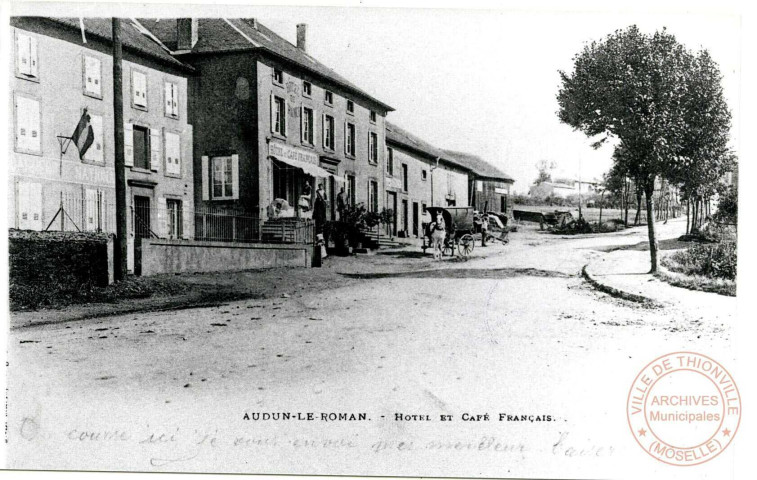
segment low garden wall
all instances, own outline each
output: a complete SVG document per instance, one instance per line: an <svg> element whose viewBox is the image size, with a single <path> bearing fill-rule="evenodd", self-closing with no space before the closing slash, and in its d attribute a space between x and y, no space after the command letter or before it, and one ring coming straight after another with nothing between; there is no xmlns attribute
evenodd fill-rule
<svg viewBox="0 0 757 480"><path fill-rule="evenodd" d="M68 284L106 286L113 281L113 238L107 234L92 232L42 232L10 229L9 234L9 284L40 285Z"/></svg>
<svg viewBox="0 0 757 480"><path fill-rule="evenodd" d="M313 245L303 244L253 244L218 242L182 240L145 239L142 243L142 276L170 273L190 273L228 271L280 267L311 267Z"/></svg>

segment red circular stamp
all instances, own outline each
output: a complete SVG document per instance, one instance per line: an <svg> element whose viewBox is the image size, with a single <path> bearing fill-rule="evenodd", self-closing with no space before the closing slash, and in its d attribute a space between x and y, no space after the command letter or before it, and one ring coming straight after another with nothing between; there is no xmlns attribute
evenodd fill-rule
<svg viewBox="0 0 757 480"><path fill-rule="evenodd" d="M629 392L627 404L628 424L636 441L651 456L665 463L678 466L693 466L709 461L721 453L732 441L739 426L741 415L741 401L738 389L728 371L716 361L704 355L692 352L675 352L657 358L644 367L634 381Z"/></svg>

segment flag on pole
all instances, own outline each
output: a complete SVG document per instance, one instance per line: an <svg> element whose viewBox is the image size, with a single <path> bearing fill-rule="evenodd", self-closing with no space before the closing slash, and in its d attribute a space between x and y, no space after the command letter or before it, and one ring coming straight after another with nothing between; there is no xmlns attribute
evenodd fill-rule
<svg viewBox="0 0 757 480"><path fill-rule="evenodd" d="M90 117L85 108L71 139L78 149L80 158L82 160L87 151L94 141L94 132L90 122Z"/></svg>

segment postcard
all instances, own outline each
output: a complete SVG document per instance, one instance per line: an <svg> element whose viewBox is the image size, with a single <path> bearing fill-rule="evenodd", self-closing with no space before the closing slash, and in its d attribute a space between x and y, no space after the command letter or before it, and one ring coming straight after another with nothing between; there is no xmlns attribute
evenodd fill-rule
<svg viewBox="0 0 757 480"><path fill-rule="evenodd" d="M745 478L754 431L748 417L753 372L747 250L737 262L739 185L749 185L750 104L749 17L735 5L685 7L502 5L267 5L69 4L54 3L4 5L2 54L6 75L4 220L7 224L7 335L4 469L23 470L496 478Z"/></svg>

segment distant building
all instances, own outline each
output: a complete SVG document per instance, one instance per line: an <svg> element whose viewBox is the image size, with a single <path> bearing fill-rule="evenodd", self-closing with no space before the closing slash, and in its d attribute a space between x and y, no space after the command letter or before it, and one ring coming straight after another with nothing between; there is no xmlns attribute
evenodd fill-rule
<svg viewBox="0 0 757 480"><path fill-rule="evenodd" d="M507 213L511 206L509 202L510 189L514 182L513 178L474 154L446 150L446 155L453 161L469 171L469 205L474 206L476 210L483 211Z"/></svg>
<svg viewBox="0 0 757 480"><path fill-rule="evenodd" d="M11 81L13 113L13 150L10 160L8 187L12 194L9 209L10 227L35 230L54 229L115 232L115 200L112 33L110 18L70 18L11 17L13 75ZM193 131L188 119L187 78L194 70L172 56L147 36L143 29L133 21L124 20L122 31L123 55L123 99L128 219L129 271L135 271L134 252L141 239L156 236L172 238L191 238L193 234ZM70 139L86 108L92 132L91 144L81 159L77 146Z"/></svg>
<svg viewBox="0 0 757 480"><path fill-rule="evenodd" d="M385 177L387 207L396 212L393 224L388 227L388 234L395 235L400 231L410 236L422 235L420 219L428 206L466 206L468 195L468 170L453 162L445 152L403 129L387 121L386 128L387 155Z"/></svg>
<svg viewBox="0 0 757 480"><path fill-rule="evenodd" d="M569 196L579 194L579 184L581 194L590 195L597 193L597 190L601 183L597 181L580 181L572 179L557 179L554 181L541 182L540 184L531 186L529 190L529 196L540 199L551 197L567 198Z"/></svg>

